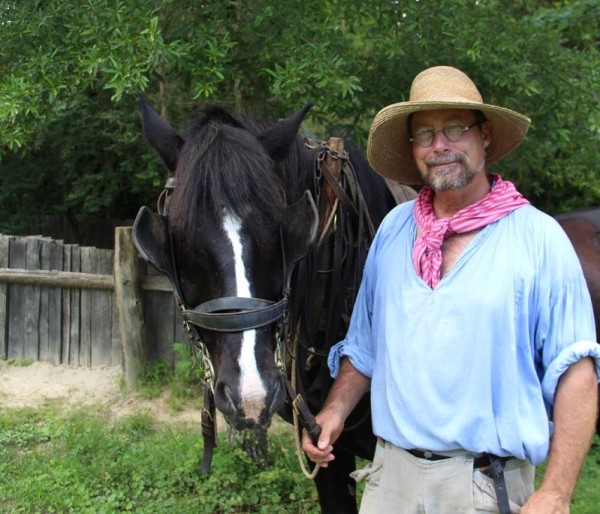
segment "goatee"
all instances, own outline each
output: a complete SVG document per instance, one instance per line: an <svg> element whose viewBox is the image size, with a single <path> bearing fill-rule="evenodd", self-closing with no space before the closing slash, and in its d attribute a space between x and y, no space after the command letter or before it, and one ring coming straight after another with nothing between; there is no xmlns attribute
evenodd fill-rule
<svg viewBox="0 0 600 514"><path fill-rule="evenodd" d="M483 161L477 167L468 167L465 155L455 155L453 156L441 156L425 161L427 167L425 171L422 175L425 182L435 191L455 191L463 188L472 182L475 177L484 169L485 162ZM434 173L431 169L432 165L438 167ZM456 163L460 164L461 169L457 170ZM448 163L447 167L439 167Z"/></svg>

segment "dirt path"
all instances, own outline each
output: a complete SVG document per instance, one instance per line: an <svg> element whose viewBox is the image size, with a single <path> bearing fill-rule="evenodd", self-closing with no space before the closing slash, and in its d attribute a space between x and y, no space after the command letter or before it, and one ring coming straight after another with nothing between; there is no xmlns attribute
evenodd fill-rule
<svg viewBox="0 0 600 514"><path fill-rule="evenodd" d="M117 418L137 413L147 413L157 421L171 423L188 422L200 428L200 411L196 408L186 408L177 411L162 397L150 400L142 398L135 392L123 392L121 386L121 367L93 368L77 368L66 366L55 366L49 363L37 362L27 366L8 365L5 361L0 361L0 408L39 407L50 401L58 401L68 409L84 406L95 405L108 409L111 416Z"/></svg>

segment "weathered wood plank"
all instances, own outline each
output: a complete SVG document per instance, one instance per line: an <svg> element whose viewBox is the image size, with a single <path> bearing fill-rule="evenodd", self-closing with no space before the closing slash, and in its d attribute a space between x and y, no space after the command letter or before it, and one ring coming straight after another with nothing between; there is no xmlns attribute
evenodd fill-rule
<svg viewBox="0 0 600 514"><path fill-rule="evenodd" d="M128 387L134 386L147 362L147 356L145 343L146 339L146 329L143 318L142 301L139 284L138 259L137 253L133 244L131 227L117 227L115 233L115 250L114 261L115 283L115 296L118 307L123 360L123 367L125 383Z"/></svg>
<svg viewBox="0 0 600 514"><path fill-rule="evenodd" d="M90 293L90 299L93 310L93 314L91 320L91 367L111 365L112 341L112 311L113 295L111 291L97 290L92 290ZM94 273L101 274L112 275L113 267L113 252L105 249L98 249L94 248L92 253L94 256Z"/></svg>
<svg viewBox="0 0 600 514"><path fill-rule="evenodd" d="M8 285L4 283L0 282L0 357L6 360L8 349L8 320L7 316L8 300ZM8 262L9 248L10 236L0 235L0 267L8 267Z"/></svg>
<svg viewBox="0 0 600 514"><path fill-rule="evenodd" d="M41 309L41 291L39 286L24 286L26 300L25 323L25 340L24 357L35 360L39 360L40 330L39 332ZM26 269L39 270L41 263L41 240L37 237L27 237L26 240Z"/></svg>
<svg viewBox="0 0 600 514"><path fill-rule="evenodd" d="M49 345L49 328L51 316L49 312L50 292L50 288L42 285L38 285L40 296L40 309L38 323L39 340L38 341L38 359L44 361L48 361ZM40 263L39 268L42 270L47 269L48 263L49 246L50 240L45 238L39 238L40 249L39 247Z"/></svg>
<svg viewBox="0 0 600 514"><path fill-rule="evenodd" d="M38 324L37 328L39 336L38 339L38 360L49 361L50 347L51 343L50 332L50 327L55 323L56 317L56 311L54 301L55 295L61 293L55 289L40 285L35 288L39 290L40 303ZM39 249L39 266L40 270L46 270L51 267L50 256L51 248L57 244L51 239L46 237L38 237Z"/></svg>
<svg viewBox="0 0 600 514"><path fill-rule="evenodd" d="M28 285L40 285L50 287L79 288L90 289L105 289L110 290L114 289L113 279L113 275L66 271L46 270L28 270L21 267L7 268L3 266L0 270L0 283L10 283Z"/></svg>
<svg viewBox="0 0 600 514"><path fill-rule="evenodd" d="M142 275L140 278L141 288L145 290L157 291L173 293L172 287L168 279L163 275Z"/></svg>
<svg viewBox="0 0 600 514"><path fill-rule="evenodd" d="M80 303L81 291L78 289L71 289L69 297L70 305L69 332L69 339L68 360L65 362L72 366L79 366L80 322ZM80 247L77 245L70 245L71 260L70 261L70 272L76 272L80 271L81 267Z"/></svg>
<svg viewBox="0 0 600 514"><path fill-rule="evenodd" d="M46 356L42 358L57 365L61 363L62 343L63 338L62 323L62 289L54 287L47 287L48 301L48 346ZM44 268L51 271L56 270L62 270L63 266L63 241L50 241L44 248L42 255L42 264Z"/></svg>
<svg viewBox="0 0 600 514"><path fill-rule="evenodd" d="M175 338L175 330L176 304L170 284L166 278L153 266L140 261L140 266L145 267L145 274L141 275L142 283L151 284L156 279L165 279L168 286L168 291L151 289L143 291L144 307L144 317L147 328L147 343L150 359L154 361L160 361L174 366L175 360L173 345Z"/></svg>
<svg viewBox="0 0 600 514"><path fill-rule="evenodd" d="M24 286L11 286L8 290L8 319L7 357L9 359L20 359L24 358L25 339L25 326L26 300ZM9 266L13 266L25 269L27 262L27 247L25 239L19 238L15 238L10 241L9 252Z"/></svg>
<svg viewBox="0 0 600 514"><path fill-rule="evenodd" d="M80 299L80 339L79 346L80 350L78 366L91 367L92 324L92 321L95 315L94 308L92 301L92 291L88 289L82 289ZM81 271L85 273L94 273L96 268L96 255L93 248L89 247L81 247Z"/></svg>
<svg viewBox="0 0 600 514"><path fill-rule="evenodd" d="M113 295L111 307L111 316L112 320L111 333L111 365L114 366L119 365L123 366L122 350L119 326L118 306L114 295Z"/></svg>
<svg viewBox="0 0 600 514"><path fill-rule="evenodd" d="M180 309L176 309L175 326L175 341L181 343L186 344L190 343L187 335L184 331L183 326L183 322L182 313Z"/></svg>
<svg viewBox="0 0 600 514"><path fill-rule="evenodd" d="M61 299L62 303L61 316L61 320L62 344L60 360L61 363L68 364L71 345L71 288L61 288ZM63 253L63 262L62 269L70 273L72 256L71 245L64 245L62 249Z"/></svg>
<svg viewBox="0 0 600 514"><path fill-rule="evenodd" d="M41 285L49 287L100 289L110 290L114 289L114 279L112 274L100 274L50 270L30 270L0 266L0 285L13 283L17 284L32 285ZM167 278L162 275L150 275L146 276L142 275L140 279L142 289L156 291L172 292L172 288Z"/></svg>
<svg viewBox="0 0 600 514"><path fill-rule="evenodd" d="M159 292L153 291L144 291L144 317L147 329L147 342L149 354L149 358L154 361L159 361L173 365L174 363L173 343L175 342L175 303L172 293Z"/></svg>

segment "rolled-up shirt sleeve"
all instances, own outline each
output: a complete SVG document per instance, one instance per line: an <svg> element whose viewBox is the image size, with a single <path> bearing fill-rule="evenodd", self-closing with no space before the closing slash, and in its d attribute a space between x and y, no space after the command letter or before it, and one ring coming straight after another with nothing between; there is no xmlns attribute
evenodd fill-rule
<svg viewBox="0 0 600 514"><path fill-rule="evenodd" d="M582 340L573 344L562 350L554 360L552 360L544 375L542 382L542 389L545 401L553 405L558 382L563 373L573 364L584 358L589 357L595 360L597 380L600 384L600 346L594 341Z"/></svg>
<svg viewBox="0 0 600 514"><path fill-rule="evenodd" d="M582 272L579 261L573 249L568 243L566 235L561 234L564 240L554 246L555 250L551 257L548 253L546 258L555 260L552 276L547 275L543 281L541 298L547 298L547 301L540 301L538 325L536 337L536 345L541 351L542 364L544 371L541 383L544 399L549 405L553 405L558 382L563 373L573 364L583 358L589 357L595 360L597 378L600 374L600 346L596 341L596 329L589 291Z"/></svg>
<svg viewBox="0 0 600 514"><path fill-rule="evenodd" d="M361 348L350 344L349 345L346 339L336 344L330 351L328 358L328 363L331 375L334 379L338 376L341 361L343 357L348 357L354 368L362 374L370 378L372 377L373 361L373 357Z"/></svg>

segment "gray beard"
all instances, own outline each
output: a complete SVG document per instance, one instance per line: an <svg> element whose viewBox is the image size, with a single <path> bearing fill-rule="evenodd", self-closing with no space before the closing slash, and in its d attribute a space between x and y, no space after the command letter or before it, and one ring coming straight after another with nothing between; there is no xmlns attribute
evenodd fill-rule
<svg viewBox="0 0 600 514"><path fill-rule="evenodd" d="M439 158L426 161L427 169L422 175L425 182L435 191L445 192L446 191L455 191L463 188L472 182L475 177L484 169L485 161L483 161L477 166L472 168L467 166L465 157L459 154L458 158L453 157L453 163L457 160L462 164L463 169L462 173L455 175L450 174L455 169L451 167L439 169L435 174L430 172L429 166L436 164L443 164L447 162L447 158Z"/></svg>

